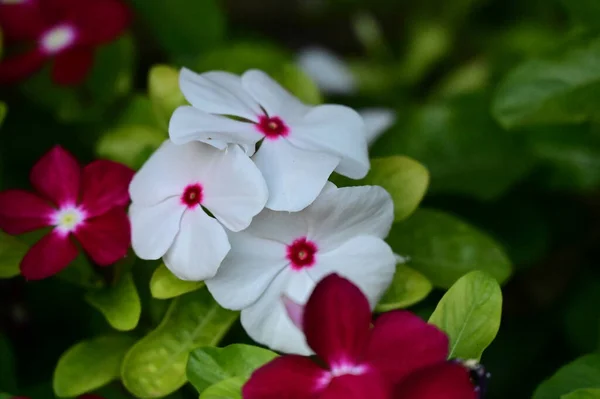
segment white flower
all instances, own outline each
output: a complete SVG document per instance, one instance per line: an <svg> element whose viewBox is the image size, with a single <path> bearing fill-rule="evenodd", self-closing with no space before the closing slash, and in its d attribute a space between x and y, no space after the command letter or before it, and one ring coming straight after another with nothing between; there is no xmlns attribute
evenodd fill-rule
<svg viewBox="0 0 600 399"><path fill-rule="evenodd" d="M281 299L283 294L299 304L305 304L316 283L329 274L335 272L349 279L359 286L374 306L383 294L393 278L396 262L393 252L383 239L388 233L393 221L393 204L390 195L380 187L372 186L337 188L331 182L308 208L298 213L277 212L265 210L256 217L250 227L242 232L230 234L232 249L214 278L206 281L206 285L217 301L224 307L237 310L242 309L241 322L248 334L256 341L277 350L290 353L307 354L311 353L300 330L296 328L288 317Z"/></svg>
<svg viewBox="0 0 600 399"><path fill-rule="evenodd" d="M384 108L368 108L359 110L359 113L362 117L366 126L367 140L369 145L373 143L388 129L396 122L396 113L392 109Z"/></svg>
<svg viewBox="0 0 600 399"><path fill-rule="evenodd" d="M357 90L357 81L348 65L331 51L320 47L310 47L301 51L298 55L297 62L300 67L317 85L322 92L328 94L336 94L347 95L354 94Z"/></svg>
<svg viewBox="0 0 600 399"><path fill-rule="evenodd" d="M201 280L214 276L231 247L224 227L231 231L239 231L247 228L253 218L264 208L268 194L264 180L254 164L239 146L233 145L221 151L198 141L179 146L167 140L150 158L135 176L130 186L131 201L130 216L132 231L132 245L135 252L141 259L157 259L162 257L166 265L175 275L184 280ZM206 208L214 217L207 215Z"/></svg>
<svg viewBox="0 0 600 399"><path fill-rule="evenodd" d="M311 204L323 188L333 171L354 179L364 178L369 168L365 126L360 115L348 107L336 105L307 106L284 89L263 72L256 70L249 70L241 76L219 71L197 74L185 68L180 72L180 88L192 106L182 106L175 111L170 121L169 130L171 140L178 145L196 140L210 144L217 148L224 148L229 143L240 144L250 156L255 152L256 143L261 143L253 159L265 178L269 191L268 208L273 210L298 211Z"/></svg>

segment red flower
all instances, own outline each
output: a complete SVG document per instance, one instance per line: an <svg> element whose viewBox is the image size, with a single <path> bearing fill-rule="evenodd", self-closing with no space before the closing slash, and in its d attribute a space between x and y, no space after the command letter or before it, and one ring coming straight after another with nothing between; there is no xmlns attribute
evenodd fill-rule
<svg viewBox="0 0 600 399"><path fill-rule="evenodd" d="M53 227L52 231L33 245L21 262L21 273L29 280L41 279L54 275L63 269L77 257L78 250L71 237L76 237L86 253L99 265L104 266L110 265L126 255L130 242L130 230L129 221L125 209L129 201L128 187L134 172L126 166L110 161L95 161L82 168L73 156L61 147L56 146L40 159L31 171L30 180L39 195L20 190L8 190L0 193L0 228L10 234L16 235L49 226Z"/></svg>
<svg viewBox="0 0 600 399"><path fill-rule="evenodd" d="M9 42L33 42L33 49L4 60L0 64L0 83L9 83L23 79L40 69L48 59L54 58L52 77L57 84L70 85L78 84L85 78L92 66L95 48L117 38L126 28L130 20L129 9L118 0L0 0L0 26Z"/></svg>
<svg viewBox="0 0 600 399"><path fill-rule="evenodd" d="M447 361L448 351L448 338L442 331L406 311L389 312L379 317L371 329L371 314L369 304L363 293L349 281L336 275L329 275L318 284L307 303L302 316L297 305L288 306L292 320L296 323L301 320L307 342L319 357L325 367L320 366L309 358L293 355L279 357L256 371L243 388L243 399L365 399L476 399L479 394L470 377L470 370L460 363Z"/></svg>

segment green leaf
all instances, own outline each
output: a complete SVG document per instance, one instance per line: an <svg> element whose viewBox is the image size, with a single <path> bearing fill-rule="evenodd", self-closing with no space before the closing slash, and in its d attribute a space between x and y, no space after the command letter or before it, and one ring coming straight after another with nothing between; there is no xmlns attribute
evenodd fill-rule
<svg viewBox="0 0 600 399"><path fill-rule="evenodd" d="M323 100L319 89L312 79L297 66L293 63L290 62L282 65L281 67L273 76L279 83L302 101L306 103L315 105L320 104Z"/></svg>
<svg viewBox="0 0 600 399"><path fill-rule="evenodd" d="M532 399L559 399L563 395L568 394L576 390L588 388L600 388L600 355L596 354L592 354L581 357L559 369L555 374L540 385L535 392Z"/></svg>
<svg viewBox="0 0 600 399"><path fill-rule="evenodd" d="M102 277L96 272L89 259L84 253L80 253L74 261L69 264L69 266L57 274L56 277L68 282L84 288L93 289L98 289L105 286L105 282Z"/></svg>
<svg viewBox="0 0 600 399"><path fill-rule="evenodd" d="M187 381L186 374L186 367L190 352L196 347L216 345L238 317L237 313L223 309L215 302L207 289L204 288L174 299L164 319L157 328L135 344L128 353L125 358L122 369L122 377L124 385L135 396L143 398L153 398L165 396L177 390Z"/></svg>
<svg viewBox="0 0 600 399"><path fill-rule="evenodd" d="M403 222L394 224L387 240L395 251L409 258L408 266L422 273L437 287L448 288L466 273L476 270L484 271L493 276L500 283L506 282L512 271L511 262L499 244L487 235L456 217L440 211L428 209L419 209L410 218Z"/></svg>
<svg viewBox="0 0 600 399"><path fill-rule="evenodd" d="M570 14L572 18L575 22L588 27L596 28L600 27L600 3L596 0L561 0L561 1Z"/></svg>
<svg viewBox="0 0 600 399"><path fill-rule="evenodd" d="M114 380L119 378L121 365L126 352L135 342L134 338L123 335L96 338L78 343L66 351L59 360L54 372L53 387L55 394L59 397L73 397L96 390Z"/></svg>
<svg viewBox="0 0 600 399"><path fill-rule="evenodd" d="M168 138L166 133L158 129L141 125L129 125L115 128L105 133L99 141L96 148L96 152L99 157L115 161L120 162L134 169L139 169L154 151Z"/></svg>
<svg viewBox="0 0 600 399"><path fill-rule="evenodd" d="M128 331L133 329L137 326L141 313L141 302L131 273L129 272L122 276L115 285L99 290L89 292L85 297L86 301L101 312L113 328L122 331Z"/></svg>
<svg viewBox="0 0 600 399"><path fill-rule="evenodd" d="M435 325L448 334L450 341L449 358L475 359L479 360L484 350L492 343L498 332L500 325L502 309L502 293L500 287L494 278L483 272L476 271L468 274L457 281L446 293L431 316L429 322Z"/></svg>
<svg viewBox="0 0 600 399"><path fill-rule="evenodd" d="M181 280L177 277L162 263L154 272L151 279L150 286L151 293L154 298L165 299L173 298L199 289L204 286L204 282L187 281Z"/></svg>
<svg viewBox="0 0 600 399"><path fill-rule="evenodd" d="M20 262L30 247L17 238L0 231L0 278L10 278L20 274Z"/></svg>
<svg viewBox="0 0 600 399"><path fill-rule="evenodd" d="M216 384L209 387L200 395L200 399L242 399L241 390L246 380L244 378L234 377L221 381Z"/></svg>
<svg viewBox="0 0 600 399"><path fill-rule="evenodd" d="M600 389L596 388L596 389L589 388L591 389L583 389L577 390L568 394L564 395L561 396L560 399L600 399Z"/></svg>
<svg viewBox="0 0 600 399"><path fill-rule="evenodd" d="M510 73L500 85L496 93L493 105L493 114L502 125L508 128L530 125L569 123L578 123L588 120L598 114L600 103L600 47L600 37L566 44L549 56L530 60L525 62Z"/></svg>
<svg viewBox="0 0 600 399"><path fill-rule="evenodd" d="M2 124L6 115L7 111L7 107L5 103L4 102L0 102L0 126L2 126Z"/></svg>
<svg viewBox="0 0 600 399"><path fill-rule="evenodd" d="M245 380L249 378L253 371L272 360L278 355L270 350L248 345L239 344L235 344L222 348L208 347L195 349L191 354L187 366L187 377L191 384L201 393L210 386L232 377L239 377Z"/></svg>
<svg viewBox="0 0 600 399"><path fill-rule="evenodd" d="M169 119L176 108L187 103L179 87L179 71L174 67L166 65L155 65L150 70L148 77L148 91L151 102L160 122L165 129L168 125Z"/></svg>
<svg viewBox="0 0 600 399"><path fill-rule="evenodd" d="M392 283L376 307L376 311L381 312L385 312L397 309L406 308L419 302L427 297L433 288L431 282L422 274L404 265L398 265Z"/></svg>
<svg viewBox="0 0 600 399"><path fill-rule="evenodd" d="M11 344L8 338L4 335L0 333L0 389L15 392L17 392L15 366L15 359Z"/></svg>

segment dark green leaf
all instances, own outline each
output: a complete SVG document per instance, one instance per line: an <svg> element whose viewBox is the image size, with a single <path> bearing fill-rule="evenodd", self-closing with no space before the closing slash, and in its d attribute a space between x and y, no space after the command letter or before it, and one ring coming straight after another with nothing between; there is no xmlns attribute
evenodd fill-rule
<svg viewBox="0 0 600 399"><path fill-rule="evenodd" d="M17 238L0 231L0 278L8 278L16 276L20 274L20 270L19 266L22 259L28 250L28 246Z"/></svg>
<svg viewBox="0 0 600 399"><path fill-rule="evenodd" d="M3 335L0 335L0 389L13 392L17 392L15 365L15 360L12 348L11 343L7 337Z"/></svg>
<svg viewBox="0 0 600 399"><path fill-rule="evenodd" d="M600 3L596 0L561 0L566 9L567 9L576 23L593 28L600 28Z"/></svg>
<svg viewBox="0 0 600 399"><path fill-rule="evenodd" d="M564 395L561 396L561 399L600 399L600 389L596 388L596 389L591 388L589 389L583 389L577 390L568 394Z"/></svg>
<svg viewBox="0 0 600 399"><path fill-rule="evenodd" d="M600 388L600 355L596 354L590 354L582 357L566 365L560 369L551 377L542 383L535 392L532 399L560 399L561 396L572 392L576 390L588 388Z"/></svg>

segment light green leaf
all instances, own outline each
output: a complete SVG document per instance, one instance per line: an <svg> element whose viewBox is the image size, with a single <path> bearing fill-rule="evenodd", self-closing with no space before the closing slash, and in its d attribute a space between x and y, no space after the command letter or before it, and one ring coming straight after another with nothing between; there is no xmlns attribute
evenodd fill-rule
<svg viewBox="0 0 600 399"><path fill-rule="evenodd" d="M234 377L221 381L216 384L209 387L200 395L200 399L241 399L241 390L246 380L244 378Z"/></svg>
<svg viewBox="0 0 600 399"><path fill-rule="evenodd" d="M457 281L446 293L431 316L429 322L435 325L448 334L450 341L449 358L475 359L479 360L483 352L491 343L497 335L500 325L502 309L502 293L500 287L495 279L483 272L476 271L468 274Z"/></svg>
<svg viewBox="0 0 600 399"><path fill-rule="evenodd" d="M160 122L165 129L168 125L169 119L176 108L187 103L179 87L179 70L169 65L155 65L150 70L148 77L148 91L151 102Z"/></svg>
<svg viewBox="0 0 600 399"><path fill-rule="evenodd" d="M302 101L306 103L315 105L320 104L323 100L319 88L310 77L299 68L296 64L291 62L281 65L281 67L273 76L279 83Z"/></svg>
<svg viewBox="0 0 600 399"><path fill-rule="evenodd" d="M143 398L155 398L167 395L177 390L187 381L186 374L186 367L190 352L196 347L216 345L238 317L237 313L223 309L215 302L207 289L203 289L175 298L160 325L153 331L135 344L126 356L122 368L122 377L124 385L135 396Z"/></svg>
<svg viewBox="0 0 600 399"><path fill-rule="evenodd" d="M78 343L66 351L59 360L54 372L53 387L55 394L59 397L73 397L96 390L114 380L119 378L121 365L126 352L135 342L134 338L123 335L115 335L96 338Z"/></svg>
<svg viewBox="0 0 600 399"><path fill-rule="evenodd" d="M600 399L600 389L598 388L595 389L591 388L589 389L583 389L577 390L568 394L564 395L561 396L560 399Z"/></svg>
<svg viewBox="0 0 600 399"><path fill-rule="evenodd" d="M590 388L600 388L600 355L596 354L592 354L581 357L559 369L555 374L540 385L535 392L532 399L559 399L563 395L568 394L576 390Z"/></svg>
<svg viewBox="0 0 600 399"><path fill-rule="evenodd" d="M17 238L0 231L0 278L10 278L20 274L20 262L30 247Z"/></svg>
<svg viewBox="0 0 600 399"><path fill-rule="evenodd" d="M401 223L394 224L387 240L395 251L409 258L407 265L422 273L437 287L448 288L461 277L468 272L476 270L484 271L496 278L500 284L506 281L511 274L512 270L511 262L499 244L487 235L456 217L440 211L428 209L419 209L408 219Z"/></svg>
<svg viewBox="0 0 600 399"><path fill-rule="evenodd" d="M168 138L166 133L156 128L140 125L129 125L127 126L117 127L105 133L99 141L96 148L96 153L100 157L120 162L134 169L139 169L142 165L157 148Z"/></svg>
<svg viewBox="0 0 600 399"><path fill-rule="evenodd" d="M405 308L417 303L426 298L433 288L431 282L422 274L404 265L398 265L392 283L376 307L376 311L381 312L385 312L397 309Z"/></svg>
<svg viewBox="0 0 600 399"><path fill-rule="evenodd" d="M187 378L191 382L200 394L210 386L232 377L240 377L244 381L249 378L253 371L272 360L278 355L270 350L248 345L239 344L235 344L222 348L216 348L212 347L198 348L191 353L187 366Z"/></svg>
<svg viewBox="0 0 600 399"><path fill-rule="evenodd" d="M167 299L176 297L199 289L204 286L204 282L187 281L181 280L174 275L163 263L153 273L150 283L150 288L152 296L159 299Z"/></svg>
<svg viewBox="0 0 600 399"><path fill-rule="evenodd" d="M122 276L115 285L99 290L89 292L85 298L87 302L97 309L104 315L111 326L116 329L122 331L128 331L133 329L137 326L141 313L141 302L132 275L128 272Z"/></svg>

